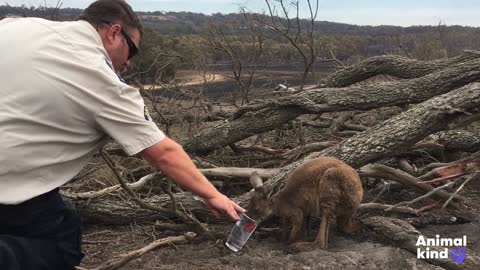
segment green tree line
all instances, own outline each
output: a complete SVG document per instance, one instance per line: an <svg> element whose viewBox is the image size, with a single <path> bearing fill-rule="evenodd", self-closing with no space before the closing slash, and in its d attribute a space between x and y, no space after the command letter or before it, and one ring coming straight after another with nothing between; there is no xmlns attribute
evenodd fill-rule
<svg viewBox="0 0 480 270"><path fill-rule="evenodd" d="M252 41L248 37L251 33L242 14L222 14L218 13L208 16L203 14L187 12L138 12L145 26L145 34L140 47L141 52L134 62L137 71L148 71L141 74L143 79L148 80L157 77L168 81L177 69L195 69L206 66L215 66L228 61L229 57L223 52L210 48L207 34L210 22L218 25L229 40L230 45L236 50L241 57L248 57ZM316 21L313 35L319 59L327 60L333 57L347 64L372 56L386 54L398 54L417 59L426 60L455 56L465 49L480 50L480 28L461 26L447 26L441 23L434 26L415 26L409 27L387 26L362 26L322 21ZM265 26L261 31L264 39L264 47L260 63L264 65L285 65L300 61L299 55L290 44ZM15 16L33 16L59 20L72 20L80 14L81 9L63 8L0 6L0 17ZM307 27L308 20L300 20L300 27ZM159 69L163 69L163 73L159 75Z"/></svg>

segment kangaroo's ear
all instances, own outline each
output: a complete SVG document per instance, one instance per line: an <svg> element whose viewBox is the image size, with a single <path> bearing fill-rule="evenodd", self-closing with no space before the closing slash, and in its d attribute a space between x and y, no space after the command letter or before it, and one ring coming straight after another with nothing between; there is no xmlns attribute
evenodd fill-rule
<svg viewBox="0 0 480 270"><path fill-rule="evenodd" d="M259 172L255 171L251 174L250 178L250 182L253 188L257 190L258 189L263 187L263 183L262 179L258 173Z"/></svg>

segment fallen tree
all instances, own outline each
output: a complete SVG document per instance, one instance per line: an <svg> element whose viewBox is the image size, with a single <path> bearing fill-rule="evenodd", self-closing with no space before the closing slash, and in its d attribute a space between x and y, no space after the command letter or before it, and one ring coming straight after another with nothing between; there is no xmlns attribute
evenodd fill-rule
<svg viewBox="0 0 480 270"><path fill-rule="evenodd" d="M419 248L416 244L422 233L403 220L378 216L363 219L362 222L369 230L373 231L382 242L388 242L414 253L412 254L417 254ZM426 258L429 263L450 269L476 269L480 263L480 257L469 255L465 259L461 264L457 263L449 258L448 259ZM429 247L430 250L435 251L441 251L445 249L444 247L437 247Z"/></svg>
<svg viewBox="0 0 480 270"><path fill-rule="evenodd" d="M347 67L336 72L326 78L319 83L317 87L345 87L368 79L378 75L388 75L404 79L408 79L417 78L453 65L480 57L480 54L476 51L465 51L463 54L456 57L429 61L421 61L396 55L390 55L371 57L357 64Z"/></svg>
<svg viewBox="0 0 480 270"><path fill-rule="evenodd" d="M308 90L289 96L281 97L277 99L250 105L240 108L233 119L222 124L202 131L190 140L184 144L186 151L195 154L206 154L215 149L221 148L254 135L274 129L304 114L317 114L329 112L360 110L366 110L389 106L398 106L422 102L432 97L443 94L472 82L480 80L480 58L459 63L436 72L414 79L383 84L376 84L362 87L356 86L341 88L324 88Z"/></svg>

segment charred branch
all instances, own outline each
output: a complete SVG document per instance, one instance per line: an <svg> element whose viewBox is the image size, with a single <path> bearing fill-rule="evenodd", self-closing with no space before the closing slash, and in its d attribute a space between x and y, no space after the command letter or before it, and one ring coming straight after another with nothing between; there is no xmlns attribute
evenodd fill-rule
<svg viewBox="0 0 480 270"><path fill-rule="evenodd" d="M462 55L449 59L443 59L431 61L421 61L396 55L388 55L369 58L359 63L338 71L334 73L319 83L318 87L345 87L365 80L378 75L388 75L400 78L407 79L417 78L462 62L480 57L480 53L476 51L465 51Z"/></svg>

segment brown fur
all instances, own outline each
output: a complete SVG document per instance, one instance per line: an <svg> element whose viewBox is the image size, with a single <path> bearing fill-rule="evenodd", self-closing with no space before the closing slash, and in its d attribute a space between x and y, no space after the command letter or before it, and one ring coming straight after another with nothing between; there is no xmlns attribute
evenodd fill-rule
<svg viewBox="0 0 480 270"><path fill-rule="evenodd" d="M352 217L361 202L363 195L363 188L358 174L352 167L337 159L329 157L320 157L306 162L293 171L286 181L285 186L277 195L269 198L263 186L257 186L247 209L252 216L261 220L271 215L275 215L281 218L284 231L289 225L293 226L287 239L290 244L297 241L301 232L304 228L305 219L311 216L322 217L318 235L313 243L301 242L290 246L295 252L316 247L327 248L329 223L331 219L336 217L338 228L345 233L354 233L360 226L353 222Z"/></svg>

